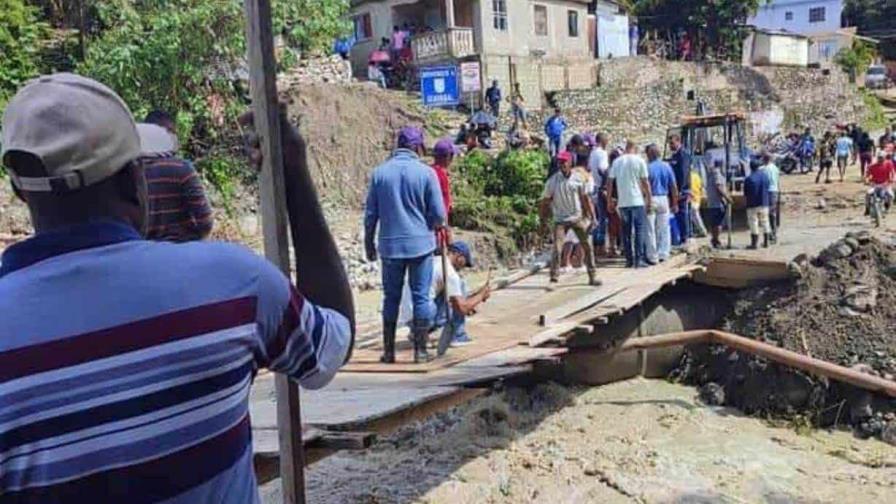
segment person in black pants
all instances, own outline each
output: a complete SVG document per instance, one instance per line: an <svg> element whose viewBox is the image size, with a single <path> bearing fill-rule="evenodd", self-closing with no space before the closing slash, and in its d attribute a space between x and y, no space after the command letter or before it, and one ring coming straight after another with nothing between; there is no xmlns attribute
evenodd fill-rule
<svg viewBox="0 0 896 504"><path fill-rule="evenodd" d="M666 160L672 168L680 194L678 207L675 217L680 231L681 239L681 245L686 245L691 238L690 205L691 192L690 177L691 165L692 161L690 153L684 148L680 135L674 134L669 137L669 145L672 155Z"/></svg>

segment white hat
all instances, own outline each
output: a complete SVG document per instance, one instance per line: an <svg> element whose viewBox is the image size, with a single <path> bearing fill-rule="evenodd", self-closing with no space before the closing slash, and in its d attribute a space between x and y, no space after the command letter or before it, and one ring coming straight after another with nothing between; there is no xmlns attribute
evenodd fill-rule
<svg viewBox="0 0 896 504"><path fill-rule="evenodd" d="M141 145L141 156L152 156L172 154L177 151L178 146L177 138L166 129L158 125L149 123L139 123L136 125Z"/></svg>
<svg viewBox="0 0 896 504"><path fill-rule="evenodd" d="M131 112L121 98L105 85L88 78L68 73L59 73L34 79L21 88L8 104L2 118L2 149L0 157L9 170L12 181L21 191L36 192L59 192L72 191L94 184L112 176L140 155L140 141ZM23 152L38 157L46 172L47 177L24 177L17 174L14 166L10 166L8 153Z"/></svg>

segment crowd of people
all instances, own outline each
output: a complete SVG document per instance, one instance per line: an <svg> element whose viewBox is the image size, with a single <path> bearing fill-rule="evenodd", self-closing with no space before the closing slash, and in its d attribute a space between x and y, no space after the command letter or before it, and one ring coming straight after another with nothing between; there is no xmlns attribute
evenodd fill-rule
<svg viewBox="0 0 896 504"><path fill-rule="evenodd" d="M594 268L594 257L615 257L621 248L627 267L637 268L655 265L669 259L673 246L687 247L692 238L710 235L710 244L717 248L722 246L720 238L732 202L722 159L706 156L695 156L685 148L679 135L672 135L667 139L669 156L663 160L660 146L651 144L642 148L630 141L612 148L607 135L573 134L562 148L568 127L559 108L544 124L553 159L540 208L544 228L551 228L554 245L550 280L557 282L559 274L575 267L586 269L592 284L600 284ZM779 171L771 155L766 155L758 169L752 171L743 183L752 238L749 247L767 246L776 240ZM709 218L708 226L704 223L703 212Z"/></svg>

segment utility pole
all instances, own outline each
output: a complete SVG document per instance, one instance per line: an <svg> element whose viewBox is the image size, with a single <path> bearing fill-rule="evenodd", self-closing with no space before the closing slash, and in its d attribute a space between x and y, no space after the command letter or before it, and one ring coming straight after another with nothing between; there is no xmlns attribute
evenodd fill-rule
<svg viewBox="0 0 896 504"><path fill-rule="evenodd" d="M78 24L78 32L79 50L81 59L86 58L86 45L85 22L83 0L76 0L76 4Z"/></svg>
<svg viewBox="0 0 896 504"><path fill-rule="evenodd" d="M272 29L271 0L245 0L246 34L252 103L256 131L259 136L263 159L260 181L260 202L262 217L265 256L291 278L289 251L288 224L276 79L276 64ZM299 392L298 385L283 375L276 374L275 381L277 405L277 416L282 490L284 504L305 504L304 479L304 457Z"/></svg>

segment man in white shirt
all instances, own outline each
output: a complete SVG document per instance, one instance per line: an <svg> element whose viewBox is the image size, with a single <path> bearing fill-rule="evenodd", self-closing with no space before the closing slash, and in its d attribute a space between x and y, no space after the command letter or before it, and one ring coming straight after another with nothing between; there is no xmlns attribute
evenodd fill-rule
<svg viewBox="0 0 896 504"><path fill-rule="evenodd" d="M545 226L552 216L554 245L550 277L551 282L558 282L560 261L567 231L574 230L585 251L585 261L590 285L601 285L596 278L593 251L589 235L595 221L589 191L589 181L580 173L573 171L571 153L564 151L556 156L560 169L547 180L540 206L541 221Z"/></svg>
<svg viewBox="0 0 896 504"><path fill-rule="evenodd" d="M610 188L615 181L617 192L618 200L612 196L612 190L608 190L608 197L610 208L617 207L623 222L623 246L625 250L626 266L630 268L647 267L646 252L646 232L647 216L646 209L652 205L652 197L647 164L637 153L637 145L633 142L629 141L626 146L626 153L615 160L609 171L609 180Z"/></svg>
<svg viewBox="0 0 896 504"><path fill-rule="evenodd" d="M465 330L466 318L474 314L479 306L490 298L491 288L488 283L472 294L468 295L466 285L459 272L474 265L470 246L465 241L454 241L447 248L447 275L443 274L442 262L438 257L433 262L433 271L429 297L434 305L435 317L431 332L447 326L452 333L451 346L463 346L473 342ZM410 288L406 281L404 288L399 320L402 325L411 323L413 309ZM448 302L444 301L447 295Z"/></svg>

